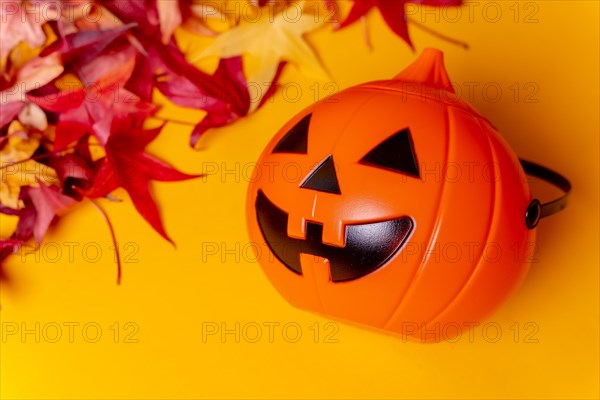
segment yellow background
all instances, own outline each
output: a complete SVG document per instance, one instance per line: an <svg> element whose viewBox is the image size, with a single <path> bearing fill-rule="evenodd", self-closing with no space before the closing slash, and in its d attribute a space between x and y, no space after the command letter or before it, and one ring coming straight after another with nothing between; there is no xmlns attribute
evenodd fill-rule
<svg viewBox="0 0 600 400"><path fill-rule="evenodd" d="M63 335L57 343L8 335L0 344L0 394L2 398L458 398L599 398L599 273L598 199L599 165L599 7L597 1L548 1L516 3L521 12L515 23L514 1L499 1L502 17L493 24L494 8L483 14L483 2L453 24L438 13L411 15L431 28L471 44L468 51L440 40L412 25L410 29L417 51L429 46L443 49L451 79L465 89L464 82L498 83L504 96L495 103L476 89L473 102L499 129L519 155L563 172L575 185L568 209L540 223L536 259L522 288L490 319L502 328L503 335L496 344L484 339L482 329L476 329L472 343L465 334L458 342L423 345L341 323L332 343L323 343L328 320L293 308L281 299L252 260L216 255L203 257L202 242L244 247L248 242L244 219L247 183L243 176L215 174L203 179L154 186L167 230L178 245L176 249L163 240L136 214L124 191L115 193L124 203L102 202L112 218L120 243L136 242L138 263L125 263L122 285L115 285L116 270L109 248L111 244L104 222L90 204L83 204L62 219L46 238L46 258L36 262L34 255L11 257L6 266L12 282L1 286L2 324L63 324ZM198 152L187 147L191 126L170 123L150 150L183 170L195 173L215 164L231 169L256 161L267 142L287 119L315 100L312 81L289 66L282 82L298 82L303 89L299 102L287 102L280 93L259 112L230 126L207 133ZM308 36L341 89L361 82L392 77L417 56L386 28L376 11L369 16L374 51L364 46L360 24L333 34L329 26ZM256 343L215 335L202 340L202 327L205 322L263 325L263 337ZM166 107L160 116L192 122L199 120L201 113ZM515 81L521 88L532 81L539 90L531 103L513 98ZM296 344L285 341L280 326L295 321L302 329L302 337ZM104 335L96 344L86 342L80 328L87 323L98 323ZM81 250L86 243L97 243L104 252L98 263L85 262ZM124 343L124 323L137 324L136 343ZM64 323L80 323L71 344ZM270 344L264 323L280 323ZM71 263L68 258L66 242L80 242ZM523 336L537 325L536 343L526 343ZM51 262L56 245L64 251L59 262ZM316 321L322 333L316 344L311 327ZM115 343L111 326L120 323L119 343ZM179 32L184 47L197 45ZM525 18L537 9L533 23L524 23ZM515 342L514 323L518 323L520 336ZM326 81L317 82L322 92Z"/></svg>

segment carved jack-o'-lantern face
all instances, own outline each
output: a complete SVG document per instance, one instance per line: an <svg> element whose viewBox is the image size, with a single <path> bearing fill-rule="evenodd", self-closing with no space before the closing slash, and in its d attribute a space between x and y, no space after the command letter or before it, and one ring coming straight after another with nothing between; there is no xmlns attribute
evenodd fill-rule
<svg viewBox="0 0 600 400"><path fill-rule="evenodd" d="M400 216L374 222L363 222L359 219L344 225L343 246L339 246L340 242L339 237L329 244L323 240L323 223L306 221L304 234L299 239L288 236L287 229L289 222L288 213L270 201L263 191L259 189L256 204L257 218L260 230L274 255L290 270L301 275L302 269L299 256L303 253L322 257L328 261L332 282L338 282L354 280L370 273L381 267L402 247L415 225L409 216ZM419 180L419 169L411 138L410 129L405 128L386 139L363 157L358 163L375 168L382 168L394 173L405 174ZM299 188L312 191L313 196L319 193L329 194L332 202L340 201L339 197L343 195L337 175L333 155L329 154L300 182ZM272 153L295 154L307 154L308 131L312 114L308 114L297 123L277 144Z"/></svg>
<svg viewBox="0 0 600 400"><path fill-rule="evenodd" d="M260 256L261 267L273 285L293 305L322 314L426 340L420 333L434 325L477 321L493 310L519 283L528 269L527 260L522 255L535 237L535 230L529 230L523 217L532 199L518 160L491 124L465 103L450 96L449 82L441 61L441 53L431 50L394 80L368 83L348 89L303 111L286 124L266 148L258 164L265 171L274 169L299 171L297 180L284 173L264 174L250 185L247 217L251 240L265 244L269 254Z"/></svg>

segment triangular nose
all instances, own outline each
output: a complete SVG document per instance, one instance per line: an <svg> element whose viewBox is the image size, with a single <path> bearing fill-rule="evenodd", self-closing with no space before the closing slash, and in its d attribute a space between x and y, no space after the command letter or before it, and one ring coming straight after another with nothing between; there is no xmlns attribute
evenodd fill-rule
<svg viewBox="0 0 600 400"><path fill-rule="evenodd" d="M330 155L322 161L307 177L300 186L301 188L310 189L323 192L335 194L341 194L338 180L336 175L335 166L332 155Z"/></svg>

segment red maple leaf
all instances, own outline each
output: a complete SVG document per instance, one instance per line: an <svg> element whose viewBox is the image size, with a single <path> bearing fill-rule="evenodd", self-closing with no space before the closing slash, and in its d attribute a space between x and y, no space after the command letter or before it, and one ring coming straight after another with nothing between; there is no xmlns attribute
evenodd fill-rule
<svg viewBox="0 0 600 400"><path fill-rule="evenodd" d="M248 114L251 106L251 99L246 78L244 74L242 57L234 57L221 59L217 69L212 76L212 81L208 83L196 80L188 76L172 75L165 76L156 83L156 87L172 101L181 106L205 110L208 114L195 127L191 136L190 143L193 148L201 136L208 129L227 125ZM277 85L271 85L257 108L261 107L274 93ZM281 63L273 81L278 80L283 68L284 63Z"/></svg>
<svg viewBox="0 0 600 400"><path fill-rule="evenodd" d="M412 49L413 47L408 31L407 22L407 17L405 11L405 4L410 3L434 6L460 6L463 0L355 0L353 6L345 20L341 23L340 28L343 28L352 24L368 13L374 7L378 8L384 20L391 30L405 41Z"/></svg>
<svg viewBox="0 0 600 400"><path fill-rule="evenodd" d="M131 46L127 46L124 50L99 56L92 62L80 68L79 74L86 87L69 88L57 93L52 93L42 96L28 95L28 99L45 110L59 113L58 123L56 128L55 149L58 152L90 131L102 145L108 140L113 119L125 117L132 114L138 114L148 116L154 113L158 107L145 102L125 88L126 83L130 78L135 66L135 49Z"/></svg>
<svg viewBox="0 0 600 400"><path fill-rule="evenodd" d="M114 41L120 38L136 24L131 23L113 29L95 30L83 30L68 34L65 34L61 24L53 24L55 33L59 36L58 40L52 43L41 52L40 56L45 56L56 51L60 54L65 65L84 65L90 62L101 53Z"/></svg>
<svg viewBox="0 0 600 400"><path fill-rule="evenodd" d="M38 187L28 187L27 194L31 200L35 209L35 222L33 228L34 235L38 243L40 244L54 217L63 213L77 201L69 196L63 195L57 186L49 186L41 182Z"/></svg>
<svg viewBox="0 0 600 400"><path fill-rule="evenodd" d="M190 143L193 147L205 131L211 128L224 126L248 114L251 100L246 79L243 72L242 57L234 57L221 60L214 74L207 74L188 62L172 37L166 45L162 41L156 1L133 0L128 2L116 1L102 2L103 6L125 23L135 24L130 33L142 44L146 55L138 55L139 60L132 78L127 84L128 88L143 100L150 101L153 86L159 89L168 99L181 106L204 110L208 114L193 130ZM272 84L261 101L259 108L274 94L277 86ZM285 63L281 63L273 82L278 80Z"/></svg>
<svg viewBox="0 0 600 400"><path fill-rule="evenodd" d="M156 129L144 130L141 126L141 120L134 118L129 118L124 120L114 120L112 126L112 132L105 146L106 156L100 160L92 187L83 194L90 198L103 197L119 187L123 187L127 192L137 210L152 227L167 240L172 243L162 224L158 208L151 195L149 185L150 180L163 181L179 181L194 178L200 176L182 173L169 165L144 152L145 147L156 138L162 129L162 126Z"/></svg>
<svg viewBox="0 0 600 400"><path fill-rule="evenodd" d="M74 204L76 200L69 196L62 194L57 186L50 186L40 181L38 187L28 186L22 187L18 198L23 202L23 206L20 210L15 210L5 207L0 208L0 213L19 216L19 220L15 231L11 238L13 240L24 242L35 236L38 245L42 240L55 216L62 214Z"/></svg>

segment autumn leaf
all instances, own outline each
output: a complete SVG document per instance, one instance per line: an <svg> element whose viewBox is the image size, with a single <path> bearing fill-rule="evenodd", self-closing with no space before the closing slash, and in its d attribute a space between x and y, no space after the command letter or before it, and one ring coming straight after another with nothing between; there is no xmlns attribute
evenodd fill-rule
<svg viewBox="0 0 600 400"><path fill-rule="evenodd" d="M35 208L31 199L27 193L28 186L24 187L19 196L19 201L23 206L19 209L16 212L19 218L15 232L12 234L11 239L17 240L25 242L33 237L36 223L37 214Z"/></svg>
<svg viewBox="0 0 600 400"><path fill-rule="evenodd" d="M80 68L79 73L86 85L38 97L29 94L28 99L43 109L60 114L56 130L55 150L62 150L66 146L82 137L85 133L90 132L98 139L101 144L105 144L110 134L110 128L114 118L123 118L131 114L137 114L148 116L155 112L157 107L143 101L125 88L125 84L130 77L134 69L136 50L129 45L125 50L96 57L94 61Z"/></svg>
<svg viewBox="0 0 600 400"><path fill-rule="evenodd" d="M169 165L148 154L144 150L147 145L156 138L163 127L144 131L134 117L126 120L117 120L113 122L112 132L106 144L106 157L101 161L92 186L85 194L89 198L103 197L119 187L123 187L129 195L134 205L143 218L162 236L171 243L172 241L167 234L162 224L158 208L151 195L149 186L150 180L163 181L179 181L198 177L198 175L191 175L180 172Z"/></svg>
<svg viewBox="0 0 600 400"><path fill-rule="evenodd" d="M0 129L8 124L18 115L19 120L25 125L34 127L40 130L44 130L47 126L47 120L45 114L36 106L30 103L26 97L26 93L30 91L35 90L48 83L62 73L63 69L62 65L56 64L53 56L52 57L37 58L28 63L21 69L17 75L17 80L13 86L0 92L0 101L2 105L0 108Z"/></svg>
<svg viewBox="0 0 600 400"><path fill-rule="evenodd" d="M340 29L352 24L368 13L373 7L378 8L385 22L394 33L400 37L413 49L413 45L408 32L407 21L407 16L405 10L405 4L410 3L432 6L458 6L462 4L462 0L358 0L354 2L349 14L344 21L340 24Z"/></svg>
<svg viewBox="0 0 600 400"><path fill-rule="evenodd" d="M38 187L30 187L26 188L26 194L31 200L35 209L35 220L33 228L34 236L39 245L45 235L47 230L55 216L59 216L69 209L72 205L76 203L76 200L60 193L59 189L55 186L49 186L41 182Z"/></svg>
<svg viewBox="0 0 600 400"><path fill-rule="evenodd" d="M190 141L193 146L204 131L213 127L222 126L232 122L248 113L249 105L245 99L249 97L241 60L235 61L223 60L215 73L211 75L200 70L189 62L176 44L173 38L165 45L157 35L157 23L158 13L153 7L151 2L147 14L139 12L146 6L141 1L133 1L126 7L120 7L119 2L107 2L102 4L124 22L137 24L131 32L144 47L144 55L138 54L134 72L126 87L145 101L151 101L154 86L163 93L168 99L181 106L205 110L209 114L195 127ZM77 132L75 126L68 131ZM268 91L269 97L273 91ZM240 63L237 67L233 63Z"/></svg>
<svg viewBox="0 0 600 400"><path fill-rule="evenodd" d="M7 88L6 83L12 81L20 69L28 62L40 55L44 48L43 46L37 47L30 47L27 42L21 42L14 48L12 50L6 60L0 61L0 71L3 73L0 76L0 80L3 80L2 89ZM49 43L53 38L47 38L45 43Z"/></svg>
<svg viewBox="0 0 600 400"><path fill-rule="evenodd" d="M8 103L17 102L22 102L26 101L26 93L44 86L60 75L65 70L59 56L54 54L46 57L37 57L27 62L16 74L14 81L10 87L0 92L0 99L3 105Z"/></svg>
<svg viewBox="0 0 600 400"><path fill-rule="evenodd" d="M119 1L112 1L102 2L103 6L109 10L124 23L136 25L131 29L131 33L143 48L142 54L138 54L134 74L127 83L126 88L134 93L145 101L150 101L157 76L178 84L183 81L200 89L203 93L202 98L206 105L216 104L225 100L222 96L222 91L218 90L211 76L192 65L178 47L173 37L165 45L159 27L159 16L155 1L134 0L126 3ZM161 84L161 88L168 87Z"/></svg>
<svg viewBox="0 0 600 400"><path fill-rule="evenodd" d="M211 75L198 69L188 61L176 44L173 38L166 44L157 36L157 22L159 11L152 6L156 3L150 1L146 15L142 11L146 6L143 1L136 0L123 7L117 2L111 1L102 4L124 22L137 24L131 32L143 46L145 55L138 55L134 74L125 86L143 100L150 101L153 87L157 88L170 100L179 105L192 108L205 110L208 114L194 130L191 140L193 146L201 134L209 128L226 125L247 114L250 108L257 108L255 104L250 105L248 91L241 60L230 62L230 58L222 60L216 72ZM184 9L196 10L198 6L185 3ZM268 89L264 97L272 96L273 91Z"/></svg>
<svg viewBox="0 0 600 400"><path fill-rule="evenodd" d="M252 101L243 69L242 58L238 56L220 60L218 68L212 76L213 84L209 86L220 94L218 98L207 95L208 86L199 86L186 77L180 76L171 77L166 76L156 82L156 87L172 101L180 106L204 110L208 112L201 122L197 124L193 130L190 140L190 146L195 147L200 137L206 130L227 125L247 115L252 108ZM276 89L276 85L271 85L267 89L257 105L262 106L267 99L271 97ZM281 64L276 74L275 81L279 78L283 65Z"/></svg>
<svg viewBox="0 0 600 400"><path fill-rule="evenodd" d="M48 165L52 167L56 172L57 176L65 190L69 191L68 179L72 178L74 179L90 181L93 177L94 173L94 163L89 148L89 134L85 134L72 149L74 150L66 154L51 156Z"/></svg>
<svg viewBox="0 0 600 400"><path fill-rule="evenodd" d="M129 30L137 24L131 23L113 29L95 30L86 30L74 32L65 35L59 27L57 28L59 39L48 46L40 53L41 57L57 52L60 56L65 65L84 65L95 59L99 55L114 41L121 37Z"/></svg>
<svg viewBox="0 0 600 400"><path fill-rule="evenodd" d="M178 47L173 37L167 43L163 43L163 36L159 26L160 18L156 1L134 0L126 2L119 0L110 0L102 3L103 7L110 11L117 18L124 23L133 26L130 31L131 34L142 47L141 52L137 57L135 72L127 87L144 100L149 101L154 82L155 74L186 77L198 86L211 84L211 76L191 65Z"/></svg>
<svg viewBox="0 0 600 400"><path fill-rule="evenodd" d="M2 161L3 165L11 164L29 159L40 146L40 135L36 133L29 135L24 127L18 122L14 121L7 129L6 136L2 137L2 142L0 142Z"/></svg>
<svg viewBox="0 0 600 400"><path fill-rule="evenodd" d="M172 101L181 106L206 110L208 114L201 123L202 128L196 128L191 138L191 145L194 147L200 135L207 129L228 124L247 114L250 108L250 96L243 70L241 56L221 60L217 69L213 75L213 83L210 87L198 85L186 77L177 76L157 81L156 87ZM220 93L220 98L212 97L206 93L211 89Z"/></svg>
<svg viewBox="0 0 600 400"><path fill-rule="evenodd" d="M274 17L265 12L258 21L244 22L230 30L219 35L196 59L212 56L227 58L243 55L247 55L254 58L258 64L257 71L247 77L252 82L256 82L262 85L266 82L273 82L281 62L286 61L298 67L304 74L326 79L328 76L321 63L310 47L303 39L303 35L322 26L323 20L314 15L307 13L302 13L298 20L291 20L280 13ZM252 105L257 108L258 103Z"/></svg>
<svg viewBox="0 0 600 400"><path fill-rule="evenodd" d="M0 107L0 128L4 127L14 120L14 119L21 111L25 107L25 103L20 101L14 101L12 102L2 103L2 107Z"/></svg>
<svg viewBox="0 0 600 400"><path fill-rule="evenodd" d="M58 183L56 172L50 167L36 161L31 158L40 145L40 134L27 134L18 122L13 122L8 131L7 138L7 142L0 152L0 204L15 209L20 208L19 199L19 195L22 187L27 186L34 186L41 182L48 184L53 184Z"/></svg>
<svg viewBox="0 0 600 400"><path fill-rule="evenodd" d="M98 1L92 2L88 0L70 0L66 1L61 1L61 20L62 24L70 28L74 28L80 31L91 31L101 29L108 29L117 27L121 24L115 16L102 6L103 2Z"/></svg>
<svg viewBox="0 0 600 400"><path fill-rule="evenodd" d="M46 117L41 111L27 101L25 93L35 90L47 84L56 78L63 72L64 68L59 57L55 56L43 57L38 57L39 50L31 49L28 45L23 43L13 50L8 63L9 67L0 77L0 128L4 127L19 115L19 120L25 125L32 126L43 131L47 125Z"/></svg>
<svg viewBox="0 0 600 400"><path fill-rule="evenodd" d="M259 99L251 101L246 80L243 72L242 57L234 57L229 59L222 59L215 74L231 84L227 90L231 103L226 103L232 107L228 108L226 113L210 112L194 127L190 139L190 145L194 148L202 135L209 129L225 126L234 122L238 119L263 106L268 99L274 94L277 88L277 84L271 83ZM273 82L277 82L283 70L285 63L279 63Z"/></svg>
<svg viewBox="0 0 600 400"><path fill-rule="evenodd" d="M106 0L101 3L103 8L107 10L114 15L117 19L126 24L134 23L137 25L132 29L132 33L138 41L142 44L144 48L150 47L155 43L162 44L172 41L171 34L168 34L172 28L170 19L177 20L177 11L168 8L176 6L173 4L164 4L160 5L157 3L176 3L178 6L179 0L130 0L126 1L120 0ZM161 22L165 23L164 29L161 26ZM165 40L168 35L169 40ZM162 7L162 11L158 9Z"/></svg>
<svg viewBox="0 0 600 400"><path fill-rule="evenodd" d="M48 21L56 19L58 17L57 13L48 11L53 7L44 8L45 12L40 12L40 5L31 4L27 1L17 0L0 0L0 19L2 22L0 25L0 58L5 59L13 48L23 41L27 43L32 47L42 46L47 38L41 26Z"/></svg>
<svg viewBox="0 0 600 400"><path fill-rule="evenodd" d="M55 186L48 186L41 182L38 187L24 187L20 194L20 201L24 206L18 210L6 209L1 209L0 212L5 214L18 216L19 218L15 231L9 239L4 241L6 248L0 248L0 279L3 279L2 263L6 257L16 250L33 236L39 246L48 229L54 218L61 215L67 211L77 201L60 193L59 188Z"/></svg>

